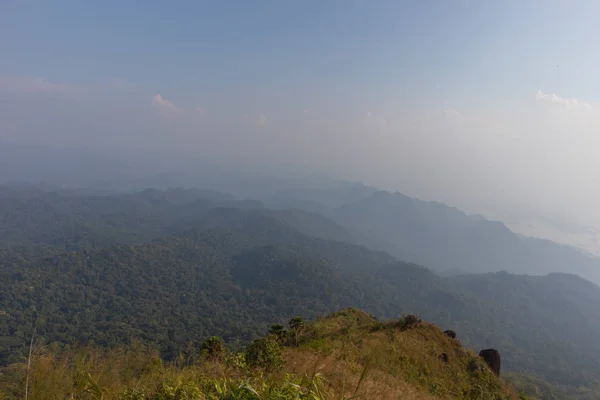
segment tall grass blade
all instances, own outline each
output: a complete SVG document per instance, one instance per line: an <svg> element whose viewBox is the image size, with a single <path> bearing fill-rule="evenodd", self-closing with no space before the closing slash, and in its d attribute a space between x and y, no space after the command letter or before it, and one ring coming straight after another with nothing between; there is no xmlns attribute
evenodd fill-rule
<svg viewBox="0 0 600 400"><path fill-rule="evenodd" d="M29 381L31 365L32 351L34 340L35 332L35 328L34 326L30 343L28 361L26 378L25 393L25 400L27 400L28 399Z"/></svg>

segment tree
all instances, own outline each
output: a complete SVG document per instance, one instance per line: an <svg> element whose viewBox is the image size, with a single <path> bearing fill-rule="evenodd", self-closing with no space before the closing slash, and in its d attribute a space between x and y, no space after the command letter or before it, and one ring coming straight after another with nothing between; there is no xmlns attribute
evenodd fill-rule
<svg viewBox="0 0 600 400"><path fill-rule="evenodd" d="M296 347L299 343L299 339L304 329L304 320L299 316L295 316L288 322L290 329L294 332L294 336Z"/></svg>
<svg viewBox="0 0 600 400"><path fill-rule="evenodd" d="M273 335L274 336L280 341L286 336L287 332L284 328L284 326L280 324L276 324L272 325L269 331L269 335Z"/></svg>
<svg viewBox="0 0 600 400"><path fill-rule="evenodd" d="M218 360L222 360L226 353L226 349L221 339L216 336L212 336L204 341L201 347L201 351L208 359L217 361Z"/></svg>

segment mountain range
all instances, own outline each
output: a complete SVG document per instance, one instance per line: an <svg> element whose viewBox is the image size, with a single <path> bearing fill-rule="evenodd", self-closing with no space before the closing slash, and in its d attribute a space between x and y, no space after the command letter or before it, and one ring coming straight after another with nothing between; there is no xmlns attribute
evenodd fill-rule
<svg viewBox="0 0 600 400"><path fill-rule="evenodd" d="M275 192L257 200L236 200L236 196L205 189L146 190L134 193L93 195L72 190L45 191L40 189L3 187L0 191L0 311L0 359L6 364L24 359L29 336L34 325L41 341L64 344L87 343L111 347L138 338L158 346L166 360L217 333L235 348L261 335L269 324L297 314L310 320L323 313L354 306L383 318L395 318L411 312L457 333L463 343L474 348L501 348L505 369L539 383L548 382L570 397L592 398L600 386L595 372L600 369L600 314L596 305L600 300L600 287L569 272L597 262L572 249L558 244L520 237L499 223L471 216L438 203L430 203L349 183L333 189L296 189L285 193ZM555 264L526 264L540 255L555 259ZM289 203L319 205L320 211L289 207ZM452 267L459 271L441 274ZM566 263L557 263L559 255Z"/></svg>

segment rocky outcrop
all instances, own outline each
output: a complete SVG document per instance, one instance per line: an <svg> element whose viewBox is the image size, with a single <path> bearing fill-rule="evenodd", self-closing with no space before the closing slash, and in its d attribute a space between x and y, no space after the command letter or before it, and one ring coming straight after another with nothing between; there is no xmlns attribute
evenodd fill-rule
<svg viewBox="0 0 600 400"><path fill-rule="evenodd" d="M420 319L415 315L410 314L399 320L396 325L397 326L402 330L406 330L415 327L423 321Z"/></svg>
<svg viewBox="0 0 600 400"><path fill-rule="evenodd" d="M416 325L422 321L416 316L411 314L412 315L407 315L404 320L405 325L408 327Z"/></svg>
<svg viewBox="0 0 600 400"><path fill-rule="evenodd" d="M444 334L445 335L453 339L456 339L456 332L455 332L451 330L447 330L443 332Z"/></svg>
<svg viewBox="0 0 600 400"><path fill-rule="evenodd" d="M499 352L495 349L486 349L480 351L479 356L483 358L490 369L496 376L500 375L501 360L501 356Z"/></svg>

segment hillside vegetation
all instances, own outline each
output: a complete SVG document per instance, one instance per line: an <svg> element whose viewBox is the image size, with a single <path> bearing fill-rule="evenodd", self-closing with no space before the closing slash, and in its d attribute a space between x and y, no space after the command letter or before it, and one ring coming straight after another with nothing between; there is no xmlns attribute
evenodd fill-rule
<svg viewBox="0 0 600 400"><path fill-rule="evenodd" d="M217 338L209 338L196 354L183 354L173 363L165 363L148 347L137 345L124 349L103 350L87 348L61 351L38 346L33 354L29 379L29 396L34 399L129 399L133 400L194 399L270 399L274 400L295 399L330 400L348 399L469 399L488 400L518 399L516 393L488 369L484 361L461 346L459 342L444 335L438 327L425 322L412 322L409 318L382 322L359 310L348 308L305 325L300 318L290 319L290 331L275 325L267 336L256 340L243 353L228 353ZM13 364L0 372L0 399L23 399L27 370L26 364Z"/></svg>

